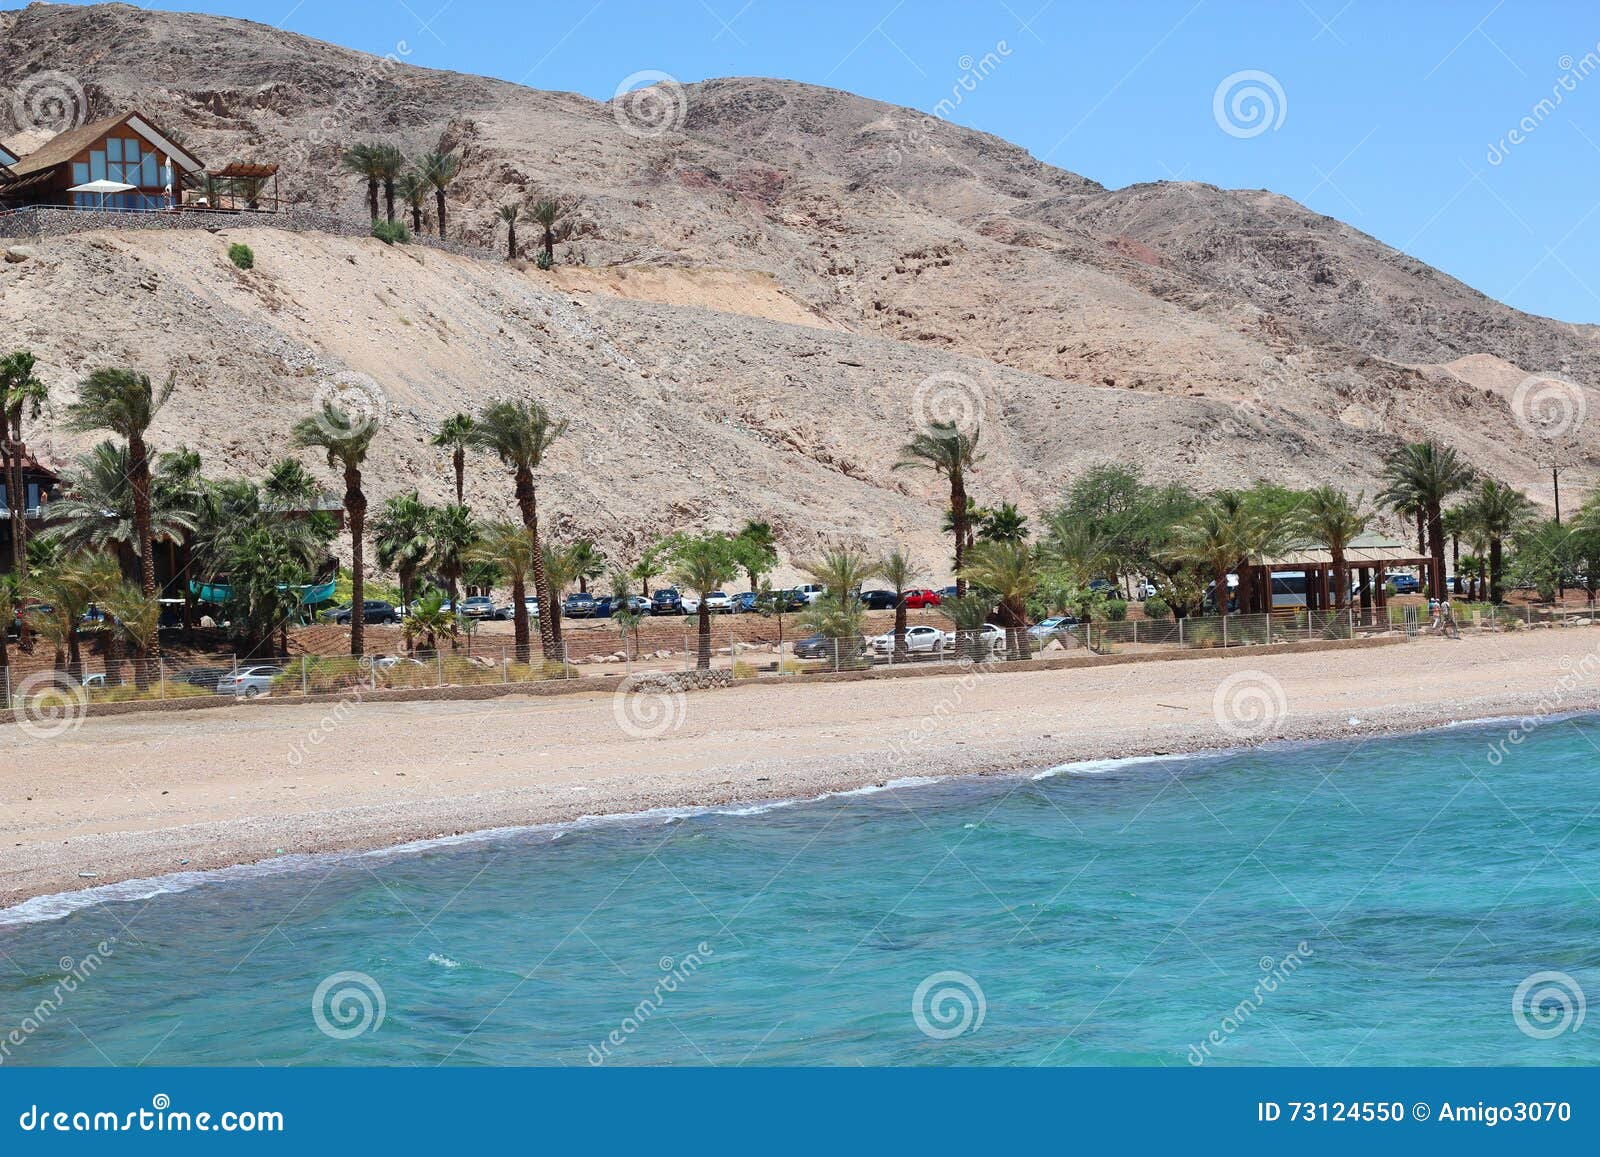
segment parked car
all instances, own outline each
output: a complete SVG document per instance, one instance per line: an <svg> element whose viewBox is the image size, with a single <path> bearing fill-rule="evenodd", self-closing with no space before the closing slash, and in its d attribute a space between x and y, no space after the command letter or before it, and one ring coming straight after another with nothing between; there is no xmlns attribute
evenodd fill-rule
<svg viewBox="0 0 1600 1157"><path fill-rule="evenodd" d="M731 601L731 609L733 613L754 613L757 609L759 595L754 591L746 591L734 596Z"/></svg>
<svg viewBox="0 0 1600 1157"><path fill-rule="evenodd" d="M683 613L682 598L676 588L669 587L659 589L650 596L650 615L678 615Z"/></svg>
<svg viewBox="0 0 1600 1157"><path fill-rule="evenodd" d="M462 617L477 619L488 619L494 617L495 609L492 599L486 596L471 596L461 601L459 613Z"/></svg>
<svg viewBox="0 0 1600 1157"><path fill-rule="evenodd" d="M1146 581L1138 584L1136 589L1137 593L1137 597L1141 600L1147 600L1157 597L1158 593L1156 586L1152 583Z"/></svg>
<svg viewBox="0 0 1600 1157"><path fill-rule="evenodd" d="M896 592L881 590L868 590L860 593L860 601L867 610L885 610L894 609L897 604Z"/></svg>
<svg viewBox="0 0 1600 1157"><path fill-rule="evenodd" d="M799 594L804 597L807 604L815 604L826 592L826 588L819 584L802 584L793 589Z"/></svg>
<svg viewBox="0 0 1600 1157"><path fill-rule="evenodd" d="M270 694L273 682L284 673L283 668L270 665L252 665L241 667L236 671L224 673L215 686L215 693L251 699Z"/></svg>
<svg viewBox="0 0 1600 1157"><path fill-rule="evenodd" d="M379 671L386 671L399 666L408 666L423 668L426 664L413 658L400 656L379 656L372 659L372 667Z"/></svg>
<svg viewBox="0 0 1600 1157"><path fill-rule="evenodd" d="M539 598L532 596L527 596L524 601L529 619L539 618L540 611ZM514 604L508 603L497 609L494 616L497 620L506 621L513 621L515 616Z"/></svg>
<svg viewBox="0 0 1600 1157"><path fill-rule="evenodd" d="M82 680L82 688L91 691L104 691L108 685L104 673L87 674Z"/></svg>
<svg viewBox="0 0 1600 1157"><path fill-rule="evenodd" d="M595 599L593 618L611 618L615 611L615 601L612 596L600 596Z"/></svg>
<svg viewBox="0 0 1600 1157"><path fill-rule="evenodd" d="M732 613L732 599L724 591L712 591L705 596L706 605L711 613Z"/></svg>
<svg viewBox="0 0 1600 1157"><path fill-rule="evenodd" d="M593 617L596 599L591 595L584 592L573 592L566 597L562 609L564 615L569 618L584 618Z"/></svg>
<svg viewBox="0 0 1600 1157"><path fill-rule="evenodd" d="M363 621L367 624L398 624L401 617L398 611L391 603L381 600L363 600ZM352 617L352 606L346 605L333 612L332 621L337 624L350 625Z"/></svg>
<svg viewBox="0 0 1600 1157"><path fill-rule="evenodd" d="M199 666L181 669L173 677L173 681L205 689L215 690L221 678L230 674L229 669Z"/></svg>
<svg viewBox="0 0 1600 1157"><path fill-rule="evenodd" d="M769 605L773 611L793 612L803 609L809 604L806 595L797 588L790 588L771 592L769 599Z"/></svg>
<svg viewBox="0 0 1600 1157"><path fill-rule="evenodd" d="M943 598L939 592L928 589L916 589L905 592L905 603L908 609L921 609L940 606Z"/></svg>
<svg viewBox="0 0 1600 1157"><path fill-rule="evenodd" d="M1078 621L1073 615L1060 615L1048 618L1029 628L1028 634L1041 645L1064 634L1077 633Z"/></svg>
<svg viewBox="0 0 1600 1157"><path fill-rule="evenodd" d="M990 652L998 654L1007 648L1006 630L995 624L987 623L976 632L978 646L987 648ZM943 650L954 653L957 641L956 632L943 632Z"/></svg>
<svg viewBox="0 0 1600 1157"><path fill-rule="evenodd" d="M808 659L823 658L829 657L828 639L823 634L815 634L796 641L793 646L793 653L796 658Z"/></svg>
<svg viewBox="0 0 1600 1157"><path fill-rule="evenodd" d="M958 589L954 584L943 588L938 592L942 599L954 599L958 597Z"/></svg>
<svg viewBox="0 0 1600 1157"><path fill-rule="evenodd" d="M1403 595L1420 593L1422 589L1419 579L1415 576L1407 574L1397 574L1388 576L1389 581L1393 584L1395 593Z"/></svg>
<svg viewBox="0 0 1600 1157"><path fill-rule="evenodd" d="M698 615L701 603L700 596L691 594L681 596L679 604L681 613L685 615Z"/></svg>
<svg viewBox="0 0 1600 1157"><path fill-rule="evenodd" d="M626 603L627 610L636 615L647 615L652 613L652 600L648 597L641 595L632 595L627 598Z"/></svg>
<svg viewBox="0 0 1600 1157"><path fill-rule="evenodd" d="M905 633L905 649L912 654L936 654L943 650L945 643L945 633L937 628L931 626L920 625L908 627ZM870 640L871 649L879 655L890 655L894 650L895 634L891 631L877 636Z"/></svg>

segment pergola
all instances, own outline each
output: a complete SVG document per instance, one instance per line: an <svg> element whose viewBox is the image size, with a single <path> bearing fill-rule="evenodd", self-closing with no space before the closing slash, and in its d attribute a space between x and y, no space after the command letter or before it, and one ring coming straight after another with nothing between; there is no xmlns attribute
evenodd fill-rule
<svg viewBox="0 0 1600 1157"><path fill-rule="evenodd" d="M1366 533L1355 538L1343 554L1346 571L1358 575L1359 605L1365 619L1375 602L1380 613L1387 605L1386 581L1389 571L1417 568L1423 591L1432 590L1430 580L1433 561L1431 557L1417 554L1411 546L1373 533ZM1281 572L1304 572L1306 576L1307 606L1315 610L1329 610L1337 605L1333 559L1331 551L1321 547L1304 547L1261 560L1258 565L1243 569L1252 572L1251 579L1258 579L1270 608L1271 576Z"/></svg>
<svg viewBox="0 0 1600 1157"><path fill-rule="evenodd" d="M221 169L208 171L206 185L210 208L233 210L244 208L253 210L277 212L279 208L278 165L234 162ZM271 209L263 209L261 194L269 180L271 184Z"/></svg>

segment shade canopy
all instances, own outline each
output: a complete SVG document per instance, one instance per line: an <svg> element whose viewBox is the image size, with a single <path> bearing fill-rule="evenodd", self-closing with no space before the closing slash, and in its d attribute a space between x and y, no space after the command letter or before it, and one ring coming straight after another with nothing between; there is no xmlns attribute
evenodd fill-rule
<svg viewBox="0 0 1600 1157"><path fill-rule="evenodd" d="M75 193L108 195L134 190L137 186L130 184L102 179L69 188L68 192Z"/></svg>

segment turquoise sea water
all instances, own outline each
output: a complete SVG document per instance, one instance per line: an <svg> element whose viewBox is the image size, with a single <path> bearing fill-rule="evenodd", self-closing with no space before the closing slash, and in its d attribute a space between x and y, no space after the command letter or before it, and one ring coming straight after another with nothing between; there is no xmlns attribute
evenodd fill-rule
<svg viewBox="0 0 1600 1157"><path fill-rule="evenodd" d="M950 781L826 799L744 815L709 814L524 832L394 854L320 859L212 880L180 892L90 905L56 920L0 926L0 1039L3 1064L1117 1064L1600 1064L1600 1022L1577 1024L1584 991L1600 997L1600 720L1548 720L1495 765L1486 756L1504 727L1079 768L1047 776ZM1512 1013L1518 986L1539 972L1563 974L1531 984L1532 1017Z"/></svg>

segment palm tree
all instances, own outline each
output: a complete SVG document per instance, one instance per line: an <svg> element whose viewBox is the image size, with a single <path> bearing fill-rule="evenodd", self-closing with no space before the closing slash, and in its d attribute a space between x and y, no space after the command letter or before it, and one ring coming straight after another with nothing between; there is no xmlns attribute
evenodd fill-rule
<svg viewBox="0 0 1600 1157"><path fill-rule="evenodd" d="M107 670L107 684L121 684L120 666L123 654L131 654L134 660L135 685L139 691L147 690L151 682L151 664L148 655L152 641L157 637L161 610L160 600L146 597L137 585L123 580L100 594L99 603L108 623Z"/></svg>
<svg viewBox="0 0 1600 1157"><path fill-rule="evenodd" d="M1031 647L1027 632L1027 602L1039 585L1039 570L1034 551L1024 542L1013 540L981 542L969 555L966 565L967 576L974 586L998 599L1000 616L1007 635L1008 660L1031 659Z"/></svg>
<svg viewBox="0 0 1600 1157"><path fill-rule="evenodd" d="M541 620L548 620L554 646L553 655L563 655L562 601L567 589L577 578L576 564L571 546L563 546L544 542L541 547L545 579L549 592L548 600L541 592Z"/></svg>
<svg viewBox="0 0 1600 1157"><path fill-rule="evenodd" d="M426 643L425 651L436 651L438 635L446 635L451 639L453 648L458 633L459 621L453 607L448 611L444 609L445 597L441 591L433 590L422 595L414 605L410 605L402 624L403 634L408 650L415 652L417 639L422 638Z"/></svg>
<svg viewBox="0 0 1600 1157"><path fill-rule="evenodd" d="M1367 529L1369 518L1360 511L1364 496L1358 494L1354 500L1340 490L1326 485L1310 490L1291 521L1295 531L1307 541L1327 548L1330 552L1334 574L1335 596L1335 610L1343 610L1347 605L1350 586L1346 554L1353 540Z"/></svg>
<svg viewBox="0 0 1600 1157"><path fill-rule="evenodd" d="M410 167L399 177L397 187L401 198L405 201L411 212L414 233L421 234L423 209L428 195L431 190L431 184L419 170Z"/></svg>
<svg viewBox="0 0 1600 1157"><path fill-rule="evenodd" d="M136 543L142 567L141 587L146 597L157 597L151 521L151 470L145 435L153 419L174 392L177 375L171 374L158 390L147 375L122 368L104 368L93 372L78 385L78 399L66 408L67 428L79 432L106 430L123 438L126 443L128 476L132 491ZM159 658L159 639L152 647L151 658Z"/></svg>
<svg viewBox="0 0 1600 1157"><path fill-rule="evenodd" d="M348 171L365 179L371 219L376 222L379 216L379 184L382 179L383 167L380 156L381 145L369 144L356 144L345 149L341 158L341 164Z"/></svg>
<svg viewBox="0 0 1600 1157"><path fill-rule="evenodd" d="M1223 492L1205 503L1186 519L1175 526L1168 549L1174 557L1212 578L1215 605L1218 615L1224 617L1228 614L1228 576L1246 556L1248 531L1244 525L1240 507Z"/></svg>
<svg viewBox="0 0 1600 1157"><path fill-rule="evenodd" d="M671 574L674 582L699 594L700 602L697 617L697 670L709 670L711 663L711 627L710 610L704 595L719 589L740 572L740 562L733 538L723 533L707 533L694 536L680 536L670 541Z"/></svg>
<svg viewBox="0 0 1600 1157"><path fill-rule="evenodd" d="M992 542L1023 542L1028 536L1027 517L1019 512L1015 504L1005 501L998 507L985 509L980 520L978 535L980 539Z"/></svg>
<svg viewBox="0 0 1600 1157"><path fill-rule="evenodd" d="M124 549L138 558L138 528L127 448L107 439L76 459L76 467L63 477L64 495L50 504L51 524L43 533L70 553ZM152 480L149 530L152 542L183 542L196 526L195 514L179 504L180 496L158 473Z"/></svg>
<svg viewBox="0 0 1600 1157"><path fill-rule="evenodd" d="M631 569L629 575L641 583L643 597L649 597L650 593L649 585L651 580L664 573L666 566L664 548L660 543L644 549L639 560Z"/></svg>
<svg viewBox="0 0 1600 1157"><path fill-rule="evenodd" d="M0 442L3 446L7 472L4 476L12 526L12 566L14 573L24 577L27 572L26 541L27 537L26 498L23 470L24 447L23 421L37 421L48 398L48 389L35 372L36 358L29 351L17 350L0 359Z"/></svg>
<svg viewBox="0 0 1600 1157"><path fill-rule="evenodd" d="M511 580L515 656L517 663L530 663L530 635L526 601L526 581L538 558L532 533L527 528L508 521L496 521L486 525L479 541L470 551L468 557L472 562L491 564ZM549 608L541 602L541 624L549 616Z"/></svg>
<svg viewBox="0 0 1600 1157"><path fill-rule="evenodd" d="M1483 479L1468 502L1469 518L1488 543L1488 560L1489 602L1499 605L1503 600L1504 543L1532 514L1532 504L1521 492L1492 479Z"/></svg>
<svg viewBox="0 0 1600 1157"><path fill-rule="evenodd" d="M558 611L549 590L540 543L534 475L550 448L566 431L566 422L553 420L543 406L536 402L502 401L486 405L475 422L469 438L471 445L494 453L513 474L516 498L523 523L533 542L532 572L542 611L539 618L542 653L547 658L554 658L555 639L551 623Z"/></svg>
<svg viewBox="0 0 1600 1157"><path fill-rule="evenodd" d="M984 658L984 648L979 636L989 617L995 602L986 594L974 592L942 600L937 609L954 626L957 641L956 652L958 657L977 662Z"/></svg>
<svg viewBox="0 0 1600 1157"><path fill-rule="evenodd" d="M435 151L427 154L420 161L418 167L434 189L436 200L438 236L444 238L447 232L445 191L460 173L461 165L459 156L452 152Z"/></svg>
<svg viewBox="0 0 1600 1157"><path fill-rule="evenodd" d="M292 439L296 447L324 449L329 468L342 471L345 484L343 503L349 528L352 556L351 655L359 657L364 654L364 542L367 501L362 488L362 470L376 427L372 422L355 420L331 403L325 403L320 413L302 419L293 426Z"/></svg>
<svg viewBox="0 0 1600 1157"><path fill-rule="evenodd" d="M464 480L465 450L471 443L471 434L474 419L467 413L458 413L445 419L430 440L431 445L450 450L455 479L457 505L464 505Z"/></svg>
<svg viewBox="0 0 1600 1157"><path fill-rule="evenodd" d="M458 586L472 548L478 540L479 528L472 520L469 507L453 503L435 511L432 532L434 547L433 559L439 573L444 578L452 611L459 611Z"/></svg>
<svg viewBox="0 0 1600 1157"><path fill-rule="evenodd" d="M574 228L573 215L579 203L574 199L550 196L540 196L530 209L530 216L541 228L542 257L539 262L540 268L548 269L554 265L554 246L565 241L572 235Z"/></svg>
<svg viewBox="0 0 1600 1157"><path fill-rule="evenodd" d="M19 576L13 573L0 576L0 688L6 688L9 695L9 675L10 657L7 639L10 624L16 616L19 603ZM7 701L6 706L12 705Z"/></svg>
<svg viewBox="0 0 1600 1157"><path fill-rule="evenodd" d="M411 602L415 575L433 558L435 543L432 534L437 511L421 501L416 490L386 500L374 522L374 543L378 565L395 571L400 581L402 602L408 606Z"/></svg>
<svg viewBox="0 0 1600 1157"><path fill-rule="evenodd" d="M608 560L604 551L591 538L580 538L569 548L574 577L580 592L587 593L589 583L607 574Z"/></svg>
<svg viewBox="0 0 1600 1157"><path fill-rule="evenodd" d="M824 636L836 669L841 663L840 645L849 639L858 639L862 632L864 608L860 598L860 587L877 572L878 562L862 548L848 544L835 544L825 548L818 556L804 564L802 568L813 582L824 587L824 594L803 614L805 624Z"/></svg>
<svg viewBox="0 0 1600 1157"><path fill-rule="evenodd" d="M893 588L895 594L894 643L894 659L905 660L907 653L905 642L908 612L905 601L906 592L921 581L921 570L910 554L902 547L896 546L881 558L876 573Z"/></svg>
<svg viewBox="0 0 1600 1157"><path fill-rule="evenodd" d="M901 459L894 464L895 469L925 469L948 479L950 488L950 508L954 538L954 562L958 597L965 592L965 580L961 574L968 534L968 501L965 484L966 473L982 460L976 449L980 431L975 424L969 434L953 423L936 422L917 434L901 450Z"/></svg>
<svg viewBox="0 0 1600 1157"><path fill-rule="evenodd" d="M1432 441L1407 444L1390 458L1384 467L1385 489L1378 495L1378 501L1399 512L1418 511L1427 528L1428 545L1432 561L1429 593L1431 598L1444 599L1445 552L1442 508L1446 498L1472 484L1473 472L1454 450Z"/></svg>
<svg viewBox="0 0 1600 1157"><path fill-rule="evenodd" d="M1442 517L1442 525L1451 545L1451 564L1450 568L1453 588L1452 593L1457 596L1462 595L1460 544L1465 534L1468 520L1466 507L1458 505L1444 511Z"/></svg>
<svg viewBox="0 0 1600 1157"><path fill-rule="evenodd" d="M405 169L405 158L400 149L390 143L376 146L373 155L373 166L378 178L382 182L385 199L387 221L392 224L396 217L396 184Z"/></svg>
<svg viewBox="0 0 1600 1157"><path fill-rule="evenodd" d="M520 208L515 204L509 204L501 207L497 213L497 219L505 223L508 231L507 238L507 260L515 260L517 256L516 235L516 223L520 214Z"/></svg>

